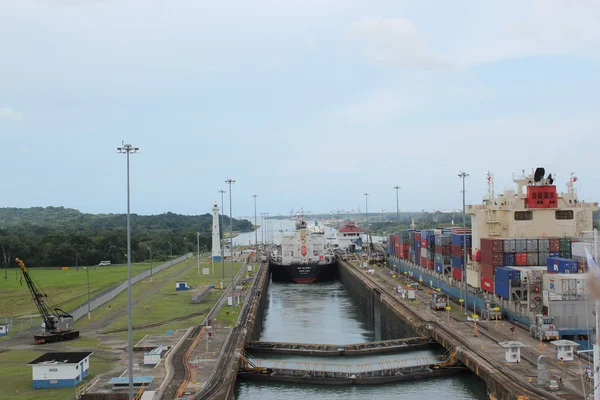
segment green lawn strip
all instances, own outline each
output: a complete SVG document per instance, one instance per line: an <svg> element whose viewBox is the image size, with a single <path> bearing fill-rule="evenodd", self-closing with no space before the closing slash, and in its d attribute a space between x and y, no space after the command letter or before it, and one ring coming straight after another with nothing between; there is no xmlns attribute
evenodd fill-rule
<svg viewBox="0 0 600 400"><path fill-rule="evenodd" d="M175 290L175 282L180 281L186 281L191 288L207 285L217 285L222 270L220 265L215 264L215 273L216 277L211 275L197 275L197 268L190 268L176 278L172 278L161 287L158 292L148 297L141 303L135 306L133 310L133 326L168 321L177 318L188 316L195 313L200 313L204 316L214 302L219 296L221 291L217 290L199 304L191 304L191 298L193 290L179 291ZM127 328L127 317L123 316L104 330L106 332ZM240 263L234 263L234 271L237 273L243 265ZM187 326L192 326L196 324L190 321ZM231 272L225 277L230 279ZM230 266L226 264L226 273ZM203 263L199 268L203 269ZM191 321L198 317L192 317Z"/></svg>
<svg viewBox="0 0 600 400"><path fill-rule="evenodd" d="M10 350L0 354L0 390L2 399L10 400L14 399L25 400L35 400L39 399L52 400L61 400L72 399L75 394L75 388L47 389L32 389L32 367L26 364L43 354L44 351L22 350ZM106 355L101 360L93 354L90 359L90 376L84 381L91 382L94 376L106 372L110 369L112 362L106 360Z"/></svg>
<svg viewBox="0 0 600 400"><path fill-rule="evenodd" d="M76 327L81 330L94 321L114 315L115 317L120 312L124 310L127 305L128 296L127 289L120 293L120 294L110 301L93 311L91 316L93 320L89 321L85 316L76 322ZM163 270L153 275L153 280L145 279L137 283L132 286L132 299L134 302L154 286L161 283L167 276L186 268L190 265L185 261ZM175 285L173 282L173 288Z"/></svg>
<svg viewBox="0 0 600 400"><path fill-rule="evenodd" d="M48 295L49 305L58 307L67 311L85 303L87 299L87 272L82 267L78 269L72 268L65 270L58 268L31 268L27 270L34 283ZM3 306L0 317L15 317L39 313L23 278L21 282L22 273L18 271L16 280L12 270L8 280L0 280L0 302ZM127 266L120 265L116 266L89 266L90 290L90 297L124 281L127 277ZM134 276L150 268L150 263L143 264L132 264L132 275Z"/></svg>

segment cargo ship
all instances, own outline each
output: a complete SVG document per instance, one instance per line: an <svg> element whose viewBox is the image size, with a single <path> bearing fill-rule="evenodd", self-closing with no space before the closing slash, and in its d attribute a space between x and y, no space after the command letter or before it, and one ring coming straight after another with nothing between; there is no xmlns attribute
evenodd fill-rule
<svg viewBox="0 0 600 400"><path fill-rule="evenodd" d="M337 261L335 253L327 244L324 230L316 224L308 227L304 221L300 221L300 216L296 223L297 228L296 232L282 232L281 243L273 247L269 259L269 265L272 281L277 282L310 283L337 280Z"/></svg>
<svg viewBox="0 0 600 400"><path fill-rule="evenodd" d="M588 300L584 283L587 267L585 248L592 251L592 241L588 234L593 228L593 212L598 211L598 203L579 201L574 185L578 180L572 173L568 181L566 193L558 193L551 174L546 176L544 168L538 168L529 174L524 173L512 177L517 190L506 190L501 194L495 195L493 174L487 173L488 192L481 205L467 205L466 212L471 218L471 229L452 227L424 230L407 230L388 236L387 265L407 274L421 283L440 289L456 300L466 299L468 306L476 311L484 308L486 300L498 303L505 317L526 326L533 326L539 314L551 317L562 339L577 341L583 349L590 347L590 336L595 320L591 307L586 307Z"/></svg>

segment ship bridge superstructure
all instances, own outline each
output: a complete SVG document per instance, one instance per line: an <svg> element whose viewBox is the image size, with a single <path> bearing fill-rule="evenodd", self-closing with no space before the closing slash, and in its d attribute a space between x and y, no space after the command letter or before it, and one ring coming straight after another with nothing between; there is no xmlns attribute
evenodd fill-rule
<svg viewBox="0 0 600 400"><path fill-rule="evenodd" d="M466 211L471 215L472 237L473 243L480 243L480 238L514 238L537 237L571 237L580 236L585 232L593 229L592 213L598 210L598 202L591 203L578 200L577 193L574 185L578 180L572 173L566 185L567 192L558 193L552 174L545 177L545 168L538 168L530 174L513 175L513 180L516 185L516 190L505 190L502 194L495 195L493 175L488 172L488 193L481 205L468 205Z"/></svg>

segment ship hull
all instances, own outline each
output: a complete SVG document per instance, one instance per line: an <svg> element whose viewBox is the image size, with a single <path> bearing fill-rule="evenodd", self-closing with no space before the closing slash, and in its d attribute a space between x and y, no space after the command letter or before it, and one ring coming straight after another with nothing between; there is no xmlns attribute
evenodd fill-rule
<svg viewBox="0 0 600 400"><path fill-rule="evenodd" d="M318 282L332 281L337 279L338 267L337 263L335 260L333 263L327 264L321 264L313 263L305 264L293 263L289 265L281 265L270 262L269 264L271 276L273 282L317 283Z"/></svg>

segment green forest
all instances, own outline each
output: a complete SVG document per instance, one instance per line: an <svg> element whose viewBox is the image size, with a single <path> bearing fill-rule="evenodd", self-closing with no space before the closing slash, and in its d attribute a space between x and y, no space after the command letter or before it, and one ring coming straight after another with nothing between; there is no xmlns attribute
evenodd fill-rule
<svg viewBox="0 0 600 400"><path fill-rule="evenodd" d="M114 264L126 263L127 241L126 214L90 214L62 207L34 207L32 208L0 208L0 267L5 268L15 267L14 257L22 258L29 267L50 267L84 265L95 265L104 260L110 261ZM208 214L189 216L169 212L158 215L131 215L132 241L132 262L150 260L150 252L153 260L167 260L172 252L174 256L197 250L197 236L196 232L200 232L200 251L207 250L211 244L212 215ZM234 232L248 232L255 229L250 221L233 219L232 223ZM229 227L229 217L223 216L222 225Z"/></svg>

